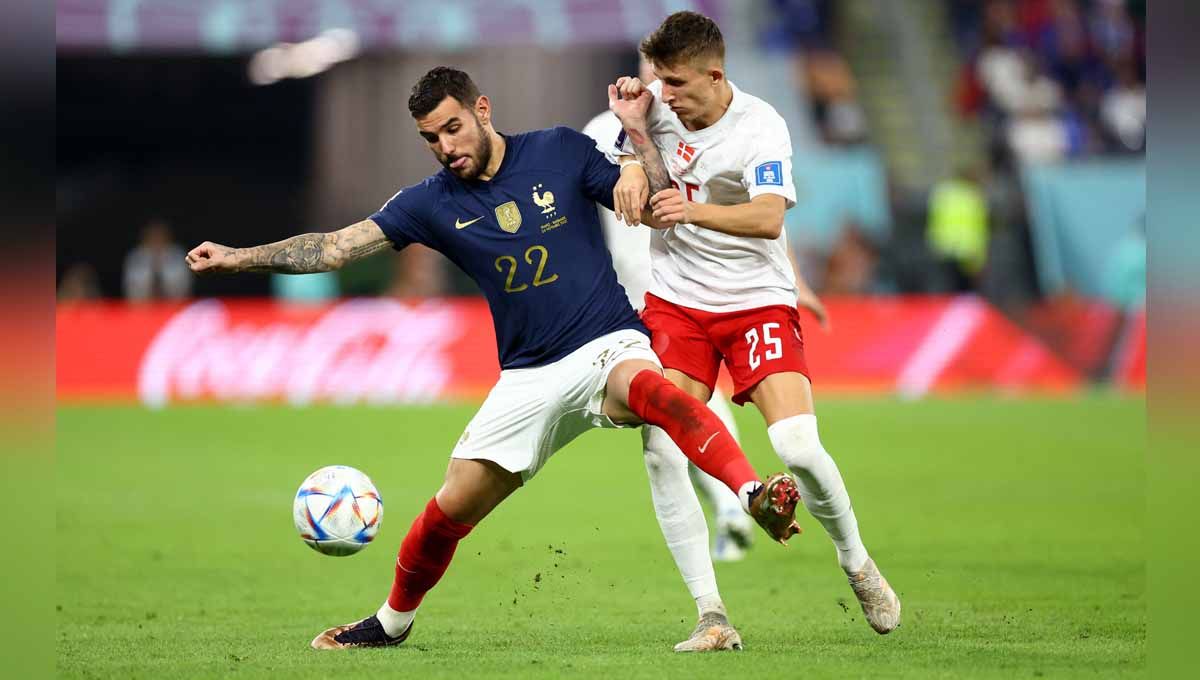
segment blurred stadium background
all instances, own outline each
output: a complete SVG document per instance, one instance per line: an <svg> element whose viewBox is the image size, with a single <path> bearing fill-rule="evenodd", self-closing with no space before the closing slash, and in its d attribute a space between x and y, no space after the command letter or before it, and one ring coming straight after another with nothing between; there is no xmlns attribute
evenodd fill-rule
<svg viewBox="0 0 1200 680"><path fill-rule="evenodd" d="M94 640L124 650L151 621L149 597L190 597L183 570L160 583L147 576L182 560L223 565L182 536L141 544L128 534L202 531L180 493L218 466L258 460L253 475L218 474L231 501L210 520L257 507L284 520L267 532L271 554L218 539L212 548L278 575L277 588L297 573L321 579L348 568L370 580L339 608L317 602L320 614L348 620L375 597L410 516L435 487L448 447L498 373L490 317L473 284L439 255L417 245L323 276L192 278L182 253L205 239L240 247L343 226L367 216L397 190L437 170L405 109L410 85L430 67L445 63L467 70L494 102L500 132L564 124L579 129L606 106L605 84L637 70L635 43L672 10L695 9L715 18L726 34L728 78L771 103L789 123L799 204L787 214L786 230L802 271L830 308L833 330L804 329L823 419L851 485L909 503L907 515L866 494L855 498L868 535L928 532L892 554L901 591L934 574L922 564L966 524L938 524L922 502L963 510L976 500L1025 502L1001 516L975 508L977 522L1006 524L958 567L1040 554L985 598L972 578L939 593L924 624L962 634L930 645L908 671L917 676L977 674L1001 657L997 678L1028 671L1118 673L1137 666L1144 640L1139 503L1145 355L1146 3L1142 0L522 0L417 2L369 0L60 0L57 4L57 390L59 401L59 529L111 579L98 592L94 573L60 564L59 588L76 596ZM351 566L280 551L306 549L288 534L286 509L294 483L322 464L358 464L398 497L377 548ZM636 437L625 437L630 530L662 592L681 591L653 523L640 477ZM399 432L381 433L421 452L420 473L372 453L383 418L373 409L311 409L320 420L358 432L347 447L289 407L323 403L385 405ZM59 668L129 673L142 665L63 637ZM480 541L500 552L522 545L517 529L546 519L519 503ZM1058 565L1072 559L1095 599L1037 590ZM1003 533L1037 526L1049 508L1073 508L1074 524L1041 537ZM832 634L808 640L819 657L880 661L873 651L846 651ZM513 554L500 567L477 564L473 550L456 569L485 578L530 565ZM246 659L245 648L192 667L200 675L223 675ZM995 638L995 627L1028 603L1024 637ZM1108 522L1126 533L1114 548L1099 545L1083 526ZM239 626L262 626L264 607L290 604L285 595L264 595ZM174 635L230 644L217 629L188 627L171 619ZM1024 452L973 477L956 454L974 451L970 466L1010 458L1010 437ZM207 458L169 468L156 456L172 446ZM740 413L752 449L767 450L758 418ZM145 591L131 612L111 613L125 586ZM286 631L303 644L313 621L291 614ZM182 442L208 422L222 431L206 444ZM133 532L105 537L87 528L97 518ZM213 615L240 616L244 601L211 604ZM902 493L879 478L879 454L891 479L917 484ZM554 649L554 635L526 627L542 651ZM583 555L607 554L615 545L580 541ZM222 589L221 566L205 577L204 589ZM890 444L875 452L862 422ZM537 616L553 623L562 610L544 603ZM670 600L671 614L689 614L685 596ZM108 442L106 461L92 459L95 442ZM198 407L156 413L144 409L185 403ZM734 584L754 582L747 574L720 572ZM162 651L156 663L194 663ZM246 417L245 404L279 404ZM575 468L606 475L581 457Z"/></svg>
<svg viewBox="0 0 1200 680"><path fill-rule="evenodd" d="M914 394L944 387L1075 389L1099 383L1139 390L1144 386L1145 190L1145 3L1119 0L1003 0L675 2L289 2L63 0L58 6L58 189L59 389L61 397L134 397L153 377L149 348L177 314L193 314L198 333L257 338L243 358L255 366L283 362L300 344L271 352L269 336L311 337L326 314L339 310L361 327L342 336L344 362L440 356L448 373L410 389L395 383L393 395L341 385L339 395L425 401L449 395L475 397L491 383L490 331L472 283L437 254L418 246L329 275L192 279L180 253L203 240L244 246L346 225L370 213L399 188L436 170L404 108L411 83L432 65L451 63L471 72L498 107L498 129L516 131L565 123L578 129L605 106L604 86L619 74L636 72L635 42L673 9L692 6L717 18L727 34L730 79L773 104L790 125L800 203L787 216L787 235L813 288L829 300L836 330L826 338L810 329L815 377L823 389L897 390ZM200 375L183 387L178 376L158 375L165 398L289 398L288 389L268 380L257 388L227 384L232 376ZM389 325L373 318L388 309L408 330L384 342ZM90 354L98 341L112 348L111 365L94 366ZM307 303L303 312L265 304L266 300ZM332 364L316 382L339 381ZM188 308L188 300L225 300ZM420 300L457 298L431 307Z"/></svg>

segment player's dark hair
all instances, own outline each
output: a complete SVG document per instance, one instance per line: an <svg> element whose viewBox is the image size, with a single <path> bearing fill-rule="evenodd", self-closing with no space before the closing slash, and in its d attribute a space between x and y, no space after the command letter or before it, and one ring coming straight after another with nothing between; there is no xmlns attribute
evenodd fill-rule
<svg viewBox="0 0 1200 680"><path fill-rule="evenodd" d="M448 96L453 98L465 106L473 108L480 95L480 91L468 74L462 71L444 66L434 68L421 77L413 87L408 102L408 107L412 116L418 118L425 116L433 110Z"/></svg>
<svg viewBox="0 0 1200 680"><path fill-rule="evenodd" d="M669 15L655 31L641 42L640 51L650 63L671 66L700 57L713 57L724 61L725 47L721 31L715 22L702 14L690 11L680 11Z"/></svg>

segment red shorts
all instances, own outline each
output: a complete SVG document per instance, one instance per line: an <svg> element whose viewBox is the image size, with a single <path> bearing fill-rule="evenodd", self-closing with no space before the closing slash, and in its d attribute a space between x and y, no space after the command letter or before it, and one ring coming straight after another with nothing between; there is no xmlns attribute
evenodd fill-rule
<svg viewBox="0 0 1200 680"><path fill-rule="evenodd" d="M734 383L733 402L741 406L747 401L749 392L768 375L783 372L797 372L808 376L798 312L794 306L775 305L725 313L714 313L677 305L647 293L642 319L652 334L652 347L665 367L678 370L713 389L717 381L721 360L725 361Z"/></svg>

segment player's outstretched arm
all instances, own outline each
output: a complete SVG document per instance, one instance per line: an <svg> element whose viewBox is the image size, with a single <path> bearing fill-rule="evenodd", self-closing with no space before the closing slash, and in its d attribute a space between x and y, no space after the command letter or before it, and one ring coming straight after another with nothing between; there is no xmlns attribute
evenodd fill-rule
<svg viewBox="0 0 1200 680"><path fill-rule="evenodd" d="M234 248L210 242L203 243L187 253L186 260L193 273L267 272L293 274L315 273L336 270L350 262L364 258L390 247L390 240L373 220L367 219L331 233L307 233L273 243L247 248Z"/></svg>

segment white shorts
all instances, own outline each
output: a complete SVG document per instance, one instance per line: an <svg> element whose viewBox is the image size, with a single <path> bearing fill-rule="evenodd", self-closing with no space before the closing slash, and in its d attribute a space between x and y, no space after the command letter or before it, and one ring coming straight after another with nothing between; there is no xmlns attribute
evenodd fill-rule
<svg viewBox="0 0 1200 680"><path fill-rule="evenodd" d="M622 427L603 414L602 409L608 376L614 366L625 360L644 359L662 367L651 347L650 339L640 331L626 329L602 336L586 344L560 360L543 366L503 370L498 381L461 436L452 454L452 458L489 460L509 471L519 473L524 481L531 479L557 451L589 429Z"/></svg>

